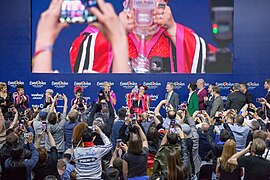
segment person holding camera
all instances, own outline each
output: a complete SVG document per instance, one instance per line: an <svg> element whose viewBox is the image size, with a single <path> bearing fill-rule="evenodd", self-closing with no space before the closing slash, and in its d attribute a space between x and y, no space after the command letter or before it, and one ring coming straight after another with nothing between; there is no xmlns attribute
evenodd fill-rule
<svg viewBox="0 0 270 180"><path fill-rule="evenodd" d="M93 126L93 128L92 129L88 128L83 131L82 133L81 146L79 146L75 147L73 155L74 155L76 173L76 178L77 180L86 179L101 179L102 170L101 165L101 158L105 155L111 150L112 146L112 144L106 135L102 132L98 126ZM102 139L104 145L95 146L97 145L93 144L97 134L99 134Z"/></svg>
<svg viewBox="0 0 270 180"><path fill-rule="evenodd" d="M54 99L47 118L48 120L47 128L49 128L51 133L52 134L55 141L58 152L58 158L60 159L62 156L65 150L65 144L64 127L66 122L67 106L68 100L67 98L63 93L64 105L62 114L58 112L59 113L56 112L55 107L55 103L58 98L59 98L59 94L57 93L54 97ZM48 138L46 134L46 139L45 146L48 151L51 149L51 146Z"/></svg>
<svg viewBox="0 0 270 180"><path fill-rule="evenodd" d="M132 131L130 127L129 129L130 137L129 137L127 153L123 156L123 173L124 179L139 179L144 180L148 179L147 173L147 169L148 147L148 143L145 135L142 129L138 124L136 121L132 126Z"/></svg>
<svg viewBox="0 0 270 180"><path fill-rule="evenodd" d="M71 105L72 107L75 103L77 105L76 108L77 110L82 112L87 109L87 102L85 98L84 98L82 93L83 93L84 90L83 87L79 86L75 86L74 89L75 99L74 97L71 101Z"/></svg>
<svg viewBox="0 0 270 180"><path fill-rule="evenodd" d="M33 141L33 135L31 132L28 137L25 138L25 143L29 146L32 153L31 158L29 159L25 159L23 155L22 157L23 152L23 148L21 144L15 144L11 147L11 151L10 152L11 158L7 159L5 162L5 167L7 175L7 180L13 179L30 180L31 180L31 172L37 163L39 158L38 152L34 146Z"/></svg>
<svg viewBox="0 0 270 180"><path fill-rule="evenodd" d="M188 150L188 148L185 135L181 128L178 126L173 126L164 137L162 141L161 146L155 157L153 172L151 179L155 180L159 177L176 179L188 179L191 177L190 164L190 158Z"/></svg>
<svg viewBox="0 0 270 180"><path fill-rule="evenodd" d="M269 161L262 157L265 151L266 146L265 141L259 138L257 138L250 142L248 146L239 152L235 153L232 157L228 159L228 163L242 167L245 169L244 179L262 179L266 180L269 179L270 175L270 161ZM252 153L251 154L247 156L243 156L250 151Z"/></svg>

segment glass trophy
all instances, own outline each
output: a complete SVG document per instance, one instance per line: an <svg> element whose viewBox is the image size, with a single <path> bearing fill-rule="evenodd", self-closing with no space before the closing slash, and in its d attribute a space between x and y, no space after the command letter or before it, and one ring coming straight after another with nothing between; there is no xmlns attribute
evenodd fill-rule
<svg viewBox="0 0 270 180"><path fill-rule="evenodd" d="M160 26L154 25L153 24L153 12L156 6L156 0L133 0L133 2L132 6L135 12L135 18L136 28L134 29L134 33L138 35L140 39L139 41L140 41L138 52L138 57L134 59L131 60L131 66L134 72L137 73L149 73L150 71L150 63L148 59L146 54L147 50L146 43L146 36L156 33L159 27Z"/></svg>

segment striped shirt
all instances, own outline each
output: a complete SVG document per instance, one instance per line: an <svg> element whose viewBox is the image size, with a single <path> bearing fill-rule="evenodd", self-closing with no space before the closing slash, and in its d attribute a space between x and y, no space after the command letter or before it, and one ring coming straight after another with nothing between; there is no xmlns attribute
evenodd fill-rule
<svg viewBox="0 0 270 180"><path fill-rule="evenodd" d="M78 180L83 179L94 180L101 179L102 169L101 162L101 158L105 155L111 150L112 146L112 144L108 138L103 132L100 136L102 138L104 145L95 146L89 147L78 147L74 149L74 156L76 164L76 173L77 171L76 178Z"/></svg>

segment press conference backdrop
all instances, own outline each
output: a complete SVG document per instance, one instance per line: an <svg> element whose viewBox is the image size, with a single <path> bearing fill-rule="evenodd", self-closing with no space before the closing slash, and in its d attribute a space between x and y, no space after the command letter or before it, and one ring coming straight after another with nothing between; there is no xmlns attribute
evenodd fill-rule
<svg viewBox="0 0 270 180"><path fill-rule="evenodd" d="M207 84L217 84L221 89L221 94L225 100L231 86L236 82L247 82L251 93L257 97L261 97L265 96L266 92L263 88L263 80L270 77L269 69L270 47L270 32L268 28L270 25L269 13L270 1L266 0L236 0L234 6L234 53L233 74L129 74L32 74L30 66L32 34L31 21L31 15L36 10L40 8L45 10L48 5L48 1L32 1L38 8L31 11L31 5L30 1L20 0L11 1L5 0L0 8L0 39L1 37L0 45L1 65L0 70L1 76L0 81L8 82L9 92L14 92L18 84L25 84L25 93L30 95L30 105L39 105L43 104L46 89L51 88L56 92L66 94L70 101L74 96L73 91L74 85L80 85L85 88L84 95L90 101L97 98L97 93L101 88L105 80L111 82L112 88L116 93L117 97L117 109L125 104L124 95L129 92L137 84L143 84L149 86L148 94L150 94L153 100L152 107L156 106L158 102L164 98L165 93L165 87L167 82L174 82L176 86L176 92L180 94L180 101L186 101L188 96L187 86L189 82L195 81L199 78L204 78ZM187 9L182 12L178 12L177 9L173 10L174 16L184 17L180 22L194 30L201 36L211 43L215 43L211 40L211 27L209 19L209 12L208 1L194 0L178 0L180 5L187 5ZM61 42L66 42L67 49L71 45L67 41L65 37L69 37L71 32L76 37L80 31L73 32L74 25L60 33L63 38L56 41L55 48ZM115 9L119 12L122 6L118 5ZM121 4L122 1L113 1L113 4ZM61 59L62 55L53 58L57 59ZM203 26L206 22L210 26ZM187 21L189 17L192 21ZM63 103L59 102L60 107ZM193 14L197 14L194 18Z"/></svg>

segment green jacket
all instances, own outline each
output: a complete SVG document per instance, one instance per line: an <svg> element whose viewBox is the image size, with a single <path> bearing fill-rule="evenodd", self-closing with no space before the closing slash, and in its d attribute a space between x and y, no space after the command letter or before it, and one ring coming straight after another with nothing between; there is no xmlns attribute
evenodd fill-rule
<svg viewBox="0 0 270 180"><path fill-rule="evenodd" d="M197 96L196 92L193 92L188 102L188 111L191 117L192 117L193 113L199 109L199 103L198 94Z"/></svg>

